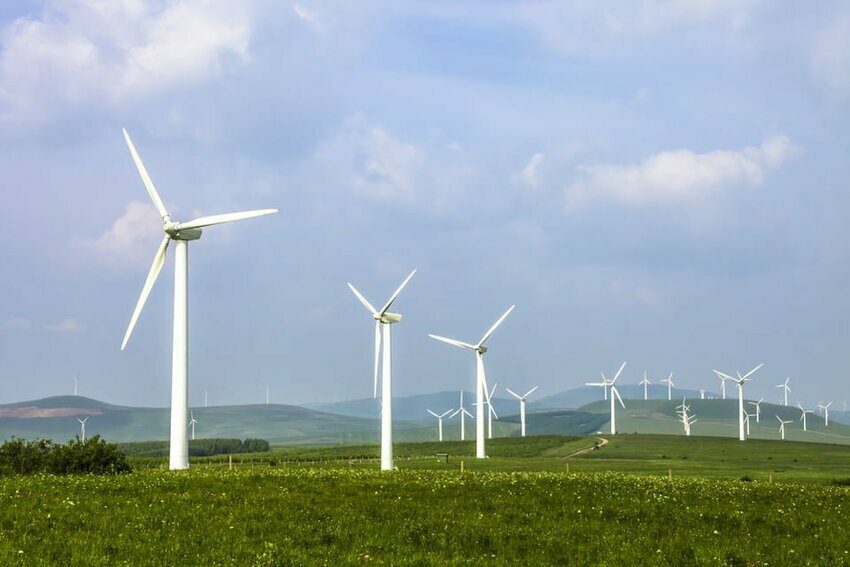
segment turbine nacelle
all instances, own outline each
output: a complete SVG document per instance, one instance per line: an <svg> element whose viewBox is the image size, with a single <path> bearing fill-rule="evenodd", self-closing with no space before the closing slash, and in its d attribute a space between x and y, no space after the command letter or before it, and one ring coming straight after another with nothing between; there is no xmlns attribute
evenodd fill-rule
<svg viewBox="0 0 850 567"><path fill-rule="evenodd" d="M167 221L163 228L165 232L171 239L176 240L190 241L197 240L202 236L202 229L198 228L181 228L180 223L176 223L172 221Z"/></svg>
<svg viewBox="0 0 850 567"><path fill-rule="evenodd" d="M388 312L383 314L377 313L373 314L373 319L382 323L388 324L399 323L402 319L402 314L396 313L392 313Z"/></svg>

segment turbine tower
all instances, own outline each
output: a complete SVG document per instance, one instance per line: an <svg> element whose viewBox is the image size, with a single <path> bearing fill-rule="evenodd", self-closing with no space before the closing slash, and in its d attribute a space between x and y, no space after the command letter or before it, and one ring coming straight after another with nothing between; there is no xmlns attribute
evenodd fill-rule
<svg viewBox="0 0 850 567"><path fill-rule="evenodd" d="M158 194L126 130L123 130L124 137L136 166L148 193L163 221L164 237L156 253L120 348L125 348L150 292L163 266L169 245L173 240L175 247L175 269L172 368L172 383L169 469L188 469L187 415L188 411L188 243L201 237L204 227L276 213L278 209L266 209L201 217L184 223L173 221Z"/></svg>
<svg viewBox="0 0 850 567"><path fill-rule="evenodd" d="M86 438L85 431L85 424L88 419L89 419L89 415L83 419L82 420L78 418L77 419L81 426L81 442L85 442Z"/></svg>
<svg viewBox="0 0 850 567"><path fill-rule="evenodd" d="M784 400L784 406L788 407L788 394L791 390L788 384L790 379L788 376L783 383L776 386L778 388L783 388Z"/></svg>
<svg viewBox="0 0 850 567"><path fill-rule="evenodd" d="M74 379L74 395L75 397L78 396L78 379L76 376Z"/></svg>
<svg viewBox="0 0 850 567"><path fill-rule="evenodd" d="M806 414L811 412L810 411L803 408L801 404L798 403L798 407L801 411L801 415L800 420L803 424L803 431L807 431L807 425Z"/></svg>
<svg viewBox="0 0 850 567"><path fill-rule="evenodd" d="M492 397L495 392L496 388L498 384L494 384L489 392L487 396L488 418L488 439L492 439L493 431L493 418L499 419L497 414L492 404Z"/></svg>
<svg viewBox="0 0 850 567"><path fill-rule="evenodd" d="M488 397L489 389L487 385L484 367L483 356L487 349L484 344L504 320L514 309L516 305L512 305L507 310L485 333L479 342L475 345L436 335L429 334L430 337L453 346L474 351L476 360L476 458L486 458L485 439L485 397Z"/></svg>
<svg viewBox="0 0 850 567"><path fill-rule="evenodd" d="M745 417L743 391L743 385L745 381L748 381L749 377L762 367L764 363L761 363L742 377L739 371L737 374L738 378L736 379L717 370L713 370L717 375L733 382L737 385L738 389L739 427L739 440L743 442L746 438L745 431Z"/></svg>
<svg viewBox="0 0 850 567"><path fill-rule="evenodd" d="M644 386L644 400L646 401L648 398L648 386L652 382L647 378L647 374L645 370L642 381L639 384Z"/></svg>
<svg viewBox="0 0 850 567"><path fill-rule="evenodd" d="M670 372L668 378L660 380L663 382L666 382L668 386L668 401L672 401L672 389L674 385L672 378L674 372Z"/></svg>
<svg viewBox="0 0 850 567"><path fill-rule="evenodd" d="M456 415L460 414L461 426L461 441L465 441L465 416L473 417L465 408L463 404L463 392L461 389L460 396L460 405L458 409L453 412L449 417L449 419L453 418Z"/></svg>
<svg viewBox="0 0 850 567"><path fill-rule="evenodd" d="M441 414L438 414L427 408L427 412L438 419L438 441L443 442L443 418L453 411L450 409Z"/></svg>
<svg viewBox="0 0 850 567"><path fill-rule="evenodd" d="M615 397L619 401L622 407L625 408L623 401L619 394L614 383L619 376L626 365L625 361L611 380L608 380L602 372L603 381L600 383L586 383L586 385L593 386L598 386L611 389L610 406L610 428L612 436L616 433Z"/></svg>
<svg viewBox="0 0 850 567"><path fill-rule="evenodd" d="M824 426L828 428L828 420L829 414L828 410L831 405L833 402L831 401L825 405L819 404L816 406L821 409L823 411L824 419L825 417L825 422Z"/></svg>
<svg viewBox="0 0 850 567"><path fill-rule="evenodd" d="M785 440L785 425L792 422L783 420L778 416L775 416L780 423L780 430L781 440Z"/></svg>
<svg viewBox="0 0 850 567"><path fill-rule="evenodd" d="M508 388L505 389L512 395L520 401L521 436L526 437L526 401L530 394L534 392L539 386L536 386L521 396L517 394Z"/></svg>
<svg viewBox="0 0 850 567"><path fill-rule="evenodd" d="M722 399L725 400L726 398L726 386L725 386L727 378L723 375L718 375L721 381L721 389Z"/></svg>
<svg viewBox="0 0 850 567"><path fill-rule="evenodd" d="M387 302L380 310L376 310L352 284L348 282L348 286L360 302L370 313L375 322L374 372L373 389L373 397L377 398L379 359L383 355L382 360L381 379L382 383L381 414L381 470L393 470L392 421L391 332L391 324L398 323L403 315L387 311L416 272L415 268L391 296Z"/></svg>
<svg viewBox="0 0 850 567"><path fill-rule="evenodd" d="M196 421L194 417L192 411L190 411L190 416L191 418L189 424L191 428L191 440L195 440L195 426L197 423L197 419Z"/></svg>

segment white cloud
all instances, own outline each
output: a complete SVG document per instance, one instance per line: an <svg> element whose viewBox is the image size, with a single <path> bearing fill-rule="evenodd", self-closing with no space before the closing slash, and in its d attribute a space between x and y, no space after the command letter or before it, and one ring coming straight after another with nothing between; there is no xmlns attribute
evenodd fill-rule
<svg viewBox="0 0 850 567"><path fill-rule="evenodd" d="M529 187L537 187L539 182L537 178L537 169L544 160L544 155L541 153L535 153L531 158L521 174L522 181Z"/></svg>
<svg viewBox="0 0 850 567"><path fill-rule="evenodd" d="M0 322L0 328L10 330L25 330L31 328L31 321L25 317L17 316L12 316Z"/></svg>
<svg viewBox="0 0 850 567"><path fill-rule="evenodd" d="M77 319L71 318L66 318L54 324L48 325L44 328L50 331L66 333L75 333L81 331L83 327Z"/></svg>
<svg viewBox="0 0 850 567"><path fill-rule="evenodd" d="M597 199L608 199L629 205L643 205L655 203L683 203L704 199L716 192L730 187L744 185L757 186L762 184L766 173L779 167L800 150L785 135L768 138L760 147L746 147L740 150L719 150L700 154L684 149L658 153L635 165L620 165L604 164L579 167L579 179L566 189L567 208L575 208L590 200Z"/></svg>
<svg viewBox="0 0 850 567"><path fill-rule="evenodd" d="M137 201L131 201L127 206L124 214L116 220L106 232L96 239L81 240L76 243L92 254L97 262L106 265L137 268L153 258L158 240L162 238L161 228L162 220L153 205Z"/></svg>

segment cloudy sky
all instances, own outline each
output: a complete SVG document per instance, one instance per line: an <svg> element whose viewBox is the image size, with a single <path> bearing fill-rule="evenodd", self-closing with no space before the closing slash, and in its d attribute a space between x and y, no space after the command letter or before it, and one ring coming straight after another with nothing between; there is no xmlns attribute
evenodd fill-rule
<svg viewBox="0 0 850 567"><path fill-rule="evenodd" d="M190 401L216 403L260 403L269 384L273 402L296 403L371 395L372 322L345 285L350 280L374 303L381 304L413 267L419 270L395 305L405 320L394 328L394 391L401 395L473 386L474 357L426 337L429 332L474 342L509 305L518 306L489 342L488 379L519 390L539 383L541 396L574 387L628 360L625 383L674 371L678 386L718 388L710 370L746 370L764 361L749 392L779 400L778 382L790 375L793 399L807 403L849 397L850 302L845 291L850 273L850 6L840 1L749 0L313 2L182 0L6 0L0 8L0 165L4 216L0 236L0 402L71 392L77 375L81 393L117 404L169 405L173 269L170 257L124 353L119 344L163 232L120 133L126 127L174 218L277 206L278 215L210 228L190 248Z"/></svg>

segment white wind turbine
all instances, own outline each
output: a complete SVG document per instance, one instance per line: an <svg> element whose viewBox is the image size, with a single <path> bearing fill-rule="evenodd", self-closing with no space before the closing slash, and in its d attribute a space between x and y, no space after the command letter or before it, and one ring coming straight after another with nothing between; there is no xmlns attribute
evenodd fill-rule
<svg viewBox="0 0 850 567"><path fill-rule="evenodd" d="M791 390L788 384L790 379L788 376L783 383L776 386L778 388L783 388L784 400L784 406L788 407L788 394Z"/></svg>
<svg viewBox="0 0 850 567"><path fill-rule="evenodd" d="M699 390L700 394L700 399L705 399L705 389L701 389Z"/></svg>
<svg viewBox="0 0 850 567"><path fill-rule="evenodd" d="M801 411L801 415L800 420L803 424L803 431L807 431L807 425L806 414L811 412L810 411L803 408L801 404L798 403L798 406Z"/></svg>
<svg viewBox="0 0 850 567"><path fill-rule="evenodd" d="M689 413L690 411L690 406L686 404L686 400L684 397L682 404L676 408L678 413L680 417L680 421L683 423L685 435L690 437L691 431L690 426L697 421L696 417Z"/></svg>
<svg viewBox="0 0 850 567"><path fill-rule="evenodd" d="M745 433L745 417L743 391L743 383L748 380L750 376L762 367L764 363L761 363L743 376L738 372L737 374L738 378L737 379L716 370L713 371L720 376L735 383L738 388L739 425L739 440L743 442L746 438Z"/></svg>
<svg viewBox="0 0 850 567"><path fill-rule="evenodd" d="M515 307L513 304L487 331L482 337L480 341L475 345L436 335L428 334L431 338L457 347L475 351L476 361L476 458L486 458L485 439L485 399L488 395L489 391L486 381L483 358L488 349L483 345Z"/></svg>
<svg viewBox="0 0 850 567"><path fill-rule="evenodd" d="M745 417L746 435L748 439L750 435L750 422L752 417L755 417L755 414L751 414L745 411L744 414Z"/></svg>
<svg viewBox="0 0 850 567"><path fill-rule="evenodd" d="M672 400L672 389L674 385L672 378L673 374L671 371L667 379L663 379L660 381L665 382L666 382L668 386L668 401Z"/></svg>
<svg viewBox="0 0 850 567"><path fill-rule="evenodd" d="M82 420L78 418L77 419L81 426L81 442L85 442L86 438L85 431L85 424L89 418L89 416L88 416L83 419Z"/></svg>
<svg viewBox="0 0 850 567"><path fill-rule="evenodd" d="M760 424L760 405L764 400L763 396L762 398L755 402L751 401L747 403L755 407L756 413L755 411L756 422Z"/></svg>
<svg viewBox="0 0 850 567"><path fill-rule="evenodd" d="M718 379L719 377L721 381L721 389L722 399L726 400L726 386L725 386L727 378L725 375L718 375Z"/></svg>
<svg viewBox="0 0 850 567"><path fill-rule="evenodd" d="M204 227L276 213L278 209L265 209L201 217L184 223L173 221L160 198L126 130L122 131L136 166L148 193L163 221L164 237L156 253L120 348L125 348L144 305L165 261L167 248L173 240L175 249L175 268L172 365L172 383L169 469L188 469L187 415L188 411L188 243L201 237Z"/></svg>
<svg viewBox="0 0 850 567"><path fill-rule="evenodd" d="M438 440L442 442L443 440L443 418L453 411L450 409L441 414L438 414L427 408L428 413L437 418L438 422Z"/></svg>
<svg viewBox="0 0 850 567"><path fill-rule="evenodd" d="M488 439L492 439L493 427L493 418L499 419L497 414L492 404L492 397L495 392L496 388L498 384L494 384L489 392L487 396L488 418Z"/></svg>
<svg viewBox="0 0 850 567"><path fill-rule="evenodd" d="M647 378L647 374L645 370L642 381L639 384L644 386L644 400L646 401L648 398L648 387L651 383L651 381Z"/></svg>
<svg viewBox="0 0 850 567"><path fill-rule="evenodd" d="M828 427L829 408L833 402L831 401L825 405L819 404L816 406L821 409L823 411L824 419L825 417L825 422L824 427Z"/></svg>
<svg viewBox="0 0 850 567"><path fill-rule="evenodd" d="M348 286L357 298L370 313L375 322L374 372L373 391L373 397L377 398L378 372L378 364L381 353L383 354L381 376L382 383L381 444L381 470L393 470L392 423L392 393L391 362L391 325L400 321L403 315L387 311L416 272L415 268L391 296L387 302L380 311L376 310L352 284L348 282Z"/></svg>
<svg viewBox="0 0 850 567"><path fill-rule="evenodd" d="M456 415L460 414L461 426L461 441L465 441L465 416L473 417L465 408L463 404L463 390L460 393L460 404L459 408L452 413L449 417L449 419L453 418Z"/></svg>
<svg viewBox="0 0 850 567"><path fill-rule="evenodd" d="M780 430L781 440L785 440L785 425L791 423L791 421L787 421L783 420L778 416L775 416L780 423Z"/></svg>
<svg viewBox="0 0 850 567"><path fill-rule="evenodd" d="M539 386L535 386L530 390L523 395L519 395L514 392L508 388L505 388L508 392L520 401L520 409L521 431L521 436L524 437L526 436L526 401L530 394L534 392Z"/></svg>
<svg viewBox="0 0 850 567"><path fill-rule="evenodd" d="M192 411L190 411L190 416L191 418L189 424L191 428L191 440L195 440L195 426L197 423L197 419L196 421L194 417Z"/></svg>
<svg viewBox="0 0 850 567"><path fill-rule="evenodd" d="M586 383L586 385L593 386L598 386L611 389L610 406L610 425L611 435L616 434L615 398L619 401L622 407L625 408L623 401L619 394L614 383L621 373L627 363L625 361L611 380L608 380L602 373L603 381L600 383Z"/></svg>
<svg viewBox="0 0 850 567"><path fill-rule="evenodd" d="M78 396L78 379L76 376L74 379L74 396Z"/></svg>

